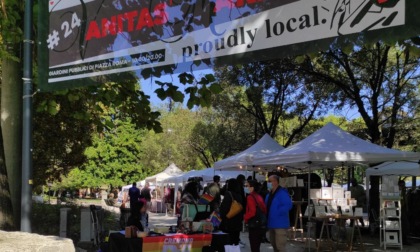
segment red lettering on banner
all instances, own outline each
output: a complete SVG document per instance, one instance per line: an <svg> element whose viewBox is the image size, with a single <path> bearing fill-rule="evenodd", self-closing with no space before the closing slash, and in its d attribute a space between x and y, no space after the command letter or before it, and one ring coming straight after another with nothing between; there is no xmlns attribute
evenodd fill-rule
<svg viewBox="0 0 420 252"><path fill-rule="evenodd" d="M150 28L154 26L153 20L148 9L147 8L143 8L140 13L138 20L137 27L136 25L136 30L140 30L146 26L147 26Z"/></svg>
<svg viewBox="0 0 420 252"><path fill-rule="evenodd" d="M86 36L86 40L88 41L93 38L97 38L97 39L101 38L100 31L98 25L95 21L91 21L93 22L90 22Z"/></svg>
<svg viewBox="0 0 420 252"><path fill-rule="evenodd" d="M162 25L166 23L167 23L168 19L167 14L165 11L166 5L165 3L160 3L156 5L154 9L154 13L155 17L154 22L155 25Z"/></svg>
<svg viewBox="0 0 420 252"><path fill-rule="evenodd" d="M148 8L142 8L140 12L136 11L132 11L121 14L116 15L109 18L103 18L99 26L98 21L94 20L90 22L87 31L85 40L88 41L95 38L98 39L111 35L116 35L117 33L128 32L132 32L135 30L140 30L146 27L150 28L154 26L158 26L163 25L168 22L168 14L165 9L167 5L164 3L158 3L154 8L152 14Z"/></svg>
<svg viewBox="0 0 420 252"><path fill-rule="evenodd" d="M137 15L137 11L132 11L130 12L124 13L124 16L127 20L127 30L128 32L132 32L134 29L134 19Z"/></svg>
<svg viewBox="0 0 420 252"><path fill-rule="evenodd" d="M105 18L102 19L101 25L102 33L102 37L104 37L108 35L108 34L115 35L117 34L116 27L117 23L116 22L116 16L111 17L111 20L109 20Z"/></svg>

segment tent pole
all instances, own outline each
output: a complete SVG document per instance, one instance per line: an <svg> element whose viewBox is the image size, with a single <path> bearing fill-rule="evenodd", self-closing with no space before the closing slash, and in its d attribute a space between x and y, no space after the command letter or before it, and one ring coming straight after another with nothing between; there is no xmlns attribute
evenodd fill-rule
<svg viewBox="0 0 420 252"><path fill-rule="evenodd" d="M307 233L308 251L310 252L311 248L311 239L310 241L311 234L311 230L312 226L311 219L310 202L310 198L311 180L311 161L308 161L308 195L307 199L308 203L307 209L308 207L308 219L307 226L308 230Z"/></svg>
<svg viewBox="0 0 420 252"><path fill-rule="evenodd" d="M175 216L176 214L176 210L177 198L177 194L179 187L179 183L177 180L174 187L174 197L173 212L172 216Z"/></svg>

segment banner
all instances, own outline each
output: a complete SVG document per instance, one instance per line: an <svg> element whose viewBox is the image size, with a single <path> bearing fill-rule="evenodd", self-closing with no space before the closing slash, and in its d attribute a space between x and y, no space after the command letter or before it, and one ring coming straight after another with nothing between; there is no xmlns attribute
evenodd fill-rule
<svg viewBox="0 0 420 252"><path fill-rule="evenodd" d="M144 77L148 77L154 72L158 74L184 71L193 67L202 68L220 64L264 60L282 56L286 53L279 51L289 46L307 44L314 41L405 25L405 0L194 0L188 1L172 0L51 0L40 3L41 12L48 10L48 18L40 20L39 57L41 91L56 90L75 86L88 85L106 81L106 75L132 71ZM309 45L303 52L312 50Z"/></svg>
<svg viewBox="0 0 420 252"><path fill-rule="evenodd" d="M201 252L203 247L211 245L212 235L210 234L202 234L192 235L176 234L178 235L167 236L151 237L147 237L143 238L143 244L142 251L153 252Z"/></svg>

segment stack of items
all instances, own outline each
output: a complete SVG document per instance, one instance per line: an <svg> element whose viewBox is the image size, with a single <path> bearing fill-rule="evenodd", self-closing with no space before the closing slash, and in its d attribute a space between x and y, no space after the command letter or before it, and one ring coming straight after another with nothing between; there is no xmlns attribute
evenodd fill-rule
<svg viewBox="0 0 420 252"><path fill-rule="evenodd" d="M357 200L351 198L351 191L346 191L342 188L332 187L323 187L319 189L310 189L310 197L312 204L312 210L311 206L305 211L305 216L312 215L315 210L315 217L332 216L340 215L353 216L363 216L363 208L356 208L353 214L353 207L357 205Z"/></svg>

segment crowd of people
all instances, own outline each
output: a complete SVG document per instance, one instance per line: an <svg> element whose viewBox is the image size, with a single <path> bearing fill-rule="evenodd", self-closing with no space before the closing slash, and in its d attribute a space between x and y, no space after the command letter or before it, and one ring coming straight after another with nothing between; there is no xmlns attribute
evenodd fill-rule
<svg viewBox="0 0 420 252"><path fill-rule="evenodd" d="M240 245L240 233L243 228L243 222L246 224L255 223L254 219L257 217L258 213L264 215L266 222L259 225L248 225L250 246L252 252L259 252L261 243L267 241L266 234L268 230L269 238L275 252L285 251L287 237L286 236L286 230L290 227L289 212L292 207L292 202L287 190L279 185L279 178L276 174L270 176L267 183L261 184L251 178L245 179L245 175L239 175L234 179L229 179L223 187L220 186L220 176L214 176L213 183L209 184L204 190L204 195L211 195L213 201L209 202L212 212L215 211L220 215L221 221L219 229L229 235L229 240L232 245ZM200 197L200 190L199 183L192 181L186 184L181 196L181 213L184 206L188 204L198 204ZM231 217L230 213L234 201L242 206L243 210Z"/></svg>
<svg viewBox="0 0 420 252"><path fill-rule="evenodd" d="M243 223L248 226L250 247L252 252L259 252L261 243L264 242L270 242L275 252L285 251L287 237L286 236L286 230L290 227L289 212L292 207L292 202L287 189L280 186L279 180L279 176L275 175L269 176L268 180L262 184L250 177L246 180L244 175L239 175L235 178L227 180L223 187L220 184L220 176L215 175L212 182L203 188L198 181L192 180L185 185L179 196L180 220L185 206L192 205L202 204L202 199L205 198L211 213L216 213L221 220L219 225L214 228L221 230L229 235L229 240L232 245L241 245L240 234L243 228ZM150 188L148 183L140 190L134 182L128 192L130 208L130 216L128 219L127 226L135 226L141 231L147 231L148 225L148 217L147 210L150 208L151 196ZM233 205L236 205L241 210L232 214ZM269 241L266 236L268 231L269 237Z"/></svg>

